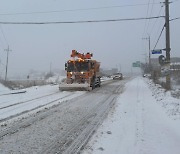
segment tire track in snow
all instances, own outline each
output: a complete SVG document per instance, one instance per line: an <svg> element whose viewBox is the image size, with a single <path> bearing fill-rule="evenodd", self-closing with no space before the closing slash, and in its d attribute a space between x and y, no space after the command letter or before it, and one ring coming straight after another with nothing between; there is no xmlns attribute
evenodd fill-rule
<svg viewBox="0 0 180 154"><path fill-rule="evenodd" d="M59 122L61 119L63 124L64 118L68 118L67 120L73 116L72 119L76 117L78 119L75 115L77 114L70 114L70 111L78 111L73 109L76 108L78 104L83 104L81 103L76 103L74 102L79 102L78 100L82 99L85 100L90 97L90 100L85 104L93 104L91 105L83 105L82 109L83 108L88 110L87 111L92 108L97 111L96 113L92 112L87 112L90 114L87 118L87 119L83 121L83 125L79 124L78 122L77 127L78 128L73 131L69 135L64 138L63 143L67 146L65 149L73 153L74 153L74 149L75 150L79 151L86 143L91 136L98 125L101 121L100 118L104 119L104 117L110 108L109 104L113 105L114 101L113 98L123 91L121 90L123 86L119 84L118 86L112 85L107 86L103 86L102 89L100 88L95 89L95 91L90 92L90 95L79 96L79 99L77 97L73 100L67 101L61 104L58 104L48 110L41 111L41 112L27 118L28 119L23 119L14 123L10 127L14 126L12 127L16 128L7 133L8 136L4 138L5 140L9 138L16 138L15 136L19 137L17 135L29 133L29 132L32 128L36 128L39 129L39 123L45 123L49 120L47 119L54 119L54 116L57 116ZM67 122L63 125L61 126L64 128L61 134L55 136L54 137L58 139L57 142L62 139L61 136L65 134L67 134L67 130L70 129L74 129L75 127L74 128L76 122L69 120L71 124ZM49 137L52 139L51 135L47 138L50 141L41 143L39 139L34 146L33 144L34 151L35 150L37 152L44 153L40 151L46 146L40 146L43 145L49 145L49 143L52 143ZM29 141L27 140L24 144L24 140L22 144L22 150L19 146L20 151L25 149L25 151L31 153L32 151L31 147L32 145L29 145ZM101 106L97 109L98 108L93 106L101 101L100 100L102 101L102 106L104 103L104 107ZM62 153L58 150L59 145L55 146L55 147L58 153ZM86 114L86 112L83 112L82 114L83 118ZM42 138L46 140L46 137L40 137L41 140ZM58 129L62 129L60 124L60 128L58 124ZM94 103L93 103L92 100L97 101L99 101ZM81 115L80 111L77 115ZM39 131L35 133L39 135ZM11 137L11 132L14 133ZM48 125L53 123L49 122ZM96 99L95 96L99 96ZM40 131L42 132L43 130L42 128ZM34 130L33 132L32 137L34 134ZM59 113L63 113L62 114L59 115ZM15 135L17 131L19 132ZM15 150L14 152L18 149L13 149ZM61 151L65 152L63 149ZM95 98L93 100L92 97L93 97ZM46 129L43 131L46 132ZM82 118L81 116L78 118ZM26 148L26 144L27 142L27 146ZM64 113L61 112L65 111ZM20 139L19 142L21 142ZM115 89L114 91L112 90ZM96 92L97 89L97 94ZM109 95L108 93L109 90ZM89 97L84 97L87 96ZM107 109L106 111L104 110ZM60 131L62 130L57 130ZM44 135L47 136L49 135ZM49 148L48 146L47 149Z"/></svg>
<svg viewBox="0 0 180 154"><path fill-rule="evenodd" d="M0 119L0 123L1 123L14 118L20 116L24 114L28 114L27 113L41 108L51 104L55 102L68 97L74 94L76 92L72 92L74 93L71 93L65 96L57 98L45 104L41 105L38 106L32 109L23 111L23 112L13 115L3 119ZM23 104L31 101L35 101L43 98L43 99L51 95L54 95L52 94L48 95L42 97L42 96L36 99L32 99L25 102L19 104ZM19 105L18 103L17 105ZM12 107L11 105L10 107Z"/></svg>
<svg viewBox="0 0 180 154"><path fill-rule="evenodd" d="M41 119L41 120L48 116L48 113L46 116L46 113L44 114L38 118L33 118L29 121L27 123L27 121L18 125L11 127L3 129L0 133L0 139L7 135L13 134L14 133L18 131L22 128L28 127L29 126L38 120ZM1 120L0 122L5 122L3 121L9 120L16 117L21 115L24 114L25 114L32 111L46 106L50 104L65 98L71 96L72 94L73 93L69 94L63 97L59 98L47 103L47 104L42 105L37 107L30 110L25 111L19 114L15 115L12 116ZM73 95L75 93L74 91ZM63 103L62 105L64 105Z"/></svg>
<svg viewBox="0 0 180 154"><path fill-rule="evenodd" d="M6 106L0 107L0 110L14 106L26 103L37 100L50 96L51 96L58 93L60 92L57 92L50 94L38 97L24 101L11 104Z"/></svg>
<svg viewBox="0 0 180 154"><path fill-rule="evenodd" d="M43 153L44 154L54 153L59 154L75 154L80 152L82 147L84 146L95 131L100 124L101 124L103 120L109 112L111 108L112 108L116 101L115 102L116 98L120 95L117 95L122 92L122 87L120 86L118 86L113 90L111 95L109 94L97 105L90 110L86 116L82 118L79 122L72 126L71 127L69 130L66 131L69 132L61 136L58 136L56 140L49 146L44 149L46 150L41 151L39 154Z"/></svg>
<svg viewBox="0 0 180 154"><path fill-rule="evenodd" d="M142 147L144 143L143 144L144 140L144 118L143 120L144 114L144 109L143 105L144 97L143 97L144 95L142 90L140 89L142 89L141 84L139 81L141 80L138 77L137 82L137 91L136 106L135 110L136 120L136 124L135 128L136 133L135 144L135 154L143 154Z"/></svg>

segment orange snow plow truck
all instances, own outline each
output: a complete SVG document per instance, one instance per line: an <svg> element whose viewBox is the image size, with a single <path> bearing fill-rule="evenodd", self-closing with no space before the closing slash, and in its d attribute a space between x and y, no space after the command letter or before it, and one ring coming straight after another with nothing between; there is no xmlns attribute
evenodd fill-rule
<svg viewBox="0 0 180 154"><path fill-rule="evenodd" d="M60 83L59 88L61 91L74 90L85 90L90 91L94 89L94 88L98 86L99 87L101 86L100 73L99 68L100 70L100 63L95 60L93 60L91 59L93 55L94 54L89 53L85 54L82 54L76 51L77 50L72 50L71 59L66 62L65 65L65 69L67 73L67 77L66 77L65 81Z"/></svg>

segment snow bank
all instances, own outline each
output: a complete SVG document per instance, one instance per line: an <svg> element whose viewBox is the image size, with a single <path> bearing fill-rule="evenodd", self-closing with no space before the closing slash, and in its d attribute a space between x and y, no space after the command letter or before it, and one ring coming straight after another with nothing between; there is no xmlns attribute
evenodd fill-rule
<svg viewBox="0 0 180 154"><path fill-rule="evenodd" d="M66 76L61 76L58 75L51 77L46 80L46 82L51 83L56 83L56 84L61 82L65 77L66 79Z"/></svg>
<svg viewBox="0 0 180 154"><path fill-rule="evenodd" d="M152 94L156 100L158 104L160 104L166 111L167 115L174 119L180 119L180 99L172 97L171 93L173 92L171 91L164 91L166 90L159 85L158 84L154 84L152 80L150 80L146 79L147 84L148 83L150 90L151 88Z"/></svg>
<svg viewBox="0 0 180 154"><path fill-rule="evenodd" d="M101 76L101 80L102 82L105 81L112 80L112 78L103 76L102 78Z"/></svg>

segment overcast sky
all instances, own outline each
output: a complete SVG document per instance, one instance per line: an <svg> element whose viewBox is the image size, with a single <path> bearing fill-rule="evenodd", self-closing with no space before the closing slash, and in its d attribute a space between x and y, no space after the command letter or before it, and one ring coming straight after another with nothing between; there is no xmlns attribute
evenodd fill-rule
<svg viewBox="0 0 180 154"><path fill-rule="evenodd" d="M1 62L0 67L0 75L4 77L6 58L6 53L4 50L9 44L11 51L9 57L9 74L28 74L29 70L32 69L40 71L49 71L50 63L52 63L52 68L63 69L65 61L69 59L72 48L80 52L91 52L94 54L94 58L101 62L101 68L113 68L121 65L122 71L126 72L130 71L131 64L135 61L145 61L146 55L148 55L148 41L141 39L146 37L151 36L151 49L153 49L157 40L164 23L164 18L159 19L135 21L126 21L102 23L64 24L38 25L8 25L0 24L0 58ZM164 7L161 0L75 0L12 0L0 0L0 22L6 21L9 22L38 22L61 21L74 21L97 20L110 19L133 18L146 17L164 15ZM180 20L171 21L171 55L174 56L180 57ZM173 2L170 6L170 19L180 17L180 0L172 0ZM164 32L156 48L160 49L165 47L165 39ZM50 13L32 13L34 12L52 12ZM148 4L150 1L150 5L138 5L141 4ZM91 8L100 8L98 9L89 9ZM158 57L157 55L152 57Z"/></svg>

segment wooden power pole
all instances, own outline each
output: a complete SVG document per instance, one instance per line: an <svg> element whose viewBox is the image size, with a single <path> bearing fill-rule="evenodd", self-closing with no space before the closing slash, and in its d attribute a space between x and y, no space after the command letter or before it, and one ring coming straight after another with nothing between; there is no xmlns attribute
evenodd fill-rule
<svg viewBox="0 0 180 154"><path fill-rule="evenodd" d="M7 55L6 66L6 70L5 77L5 81L7 81L7 77L8 67L9 53L11 50L9 49L9 45L7 49L4 50L7 51Z"/></svg>
<svg viewBox="0 0 180 154"><path fill-rule="evenodd" d="M169 0L165 0L165 19L166 35L166 58L167 64L169 68L170 69L170 50L171 50L170 45L170 32L169 17ZM169 90L171 87L171 80L170 75L170 71L169 69L169 72L167 76L166 77L166 88Z"/></svg>

